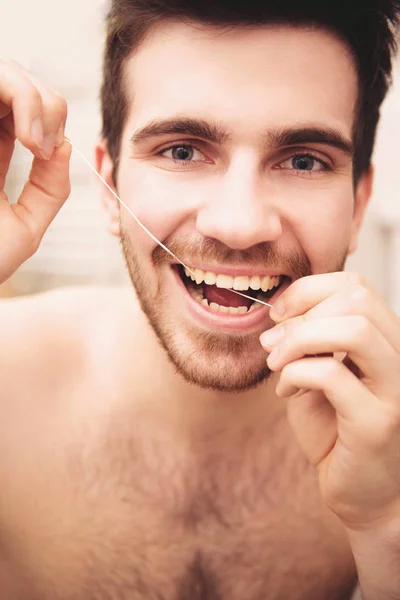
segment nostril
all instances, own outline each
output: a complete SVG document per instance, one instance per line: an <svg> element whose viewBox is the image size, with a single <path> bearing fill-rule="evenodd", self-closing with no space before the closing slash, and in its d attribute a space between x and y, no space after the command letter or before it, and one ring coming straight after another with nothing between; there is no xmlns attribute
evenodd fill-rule
<svg viewBox="0 0 400 600"><path fill-rule="evenodd" d="M203 237L215 239L233 250L246 250L261 243L270 243L278 240L281 235L283 230L281 220L279 215L260 216L256 219L249 220L245 215L235 214L235 207L232 207L222 215L215 216L202 214L198 216L196 226L198 231Z"/></svg>

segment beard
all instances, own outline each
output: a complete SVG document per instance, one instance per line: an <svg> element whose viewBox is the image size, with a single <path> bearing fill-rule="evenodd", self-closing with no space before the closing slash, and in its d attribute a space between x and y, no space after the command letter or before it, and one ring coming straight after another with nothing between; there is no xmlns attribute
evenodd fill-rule
<svg viewBox="0 0 400 600"><path fill-rule="evenodd" d="M272 374L266 363L266 354L260 344L258 334L237 334L220 331L207 331L183 318L173 307L168 292L160 277L155 291L150 290L149 278L138 254L133 247L129 234L121 227L121 241L126 264L142 310L158 340L176 371L189 383L203 388L220 392L238 393L250 391L266 381ZM311 265L306 255L297 253L285 256L274 244L260 244L244 251L233 250L214 239L196 239L192 236L179 240L167 239L163 244L188 265L193 265L210 262L218 262L222 266L227 263L246 266L250 265L290 272L295 279L311 275ZM152 255L153 268L160 273L161 267L170 266L173 262L169 254L160 247L156 247ZM343 270L347 256L346 252L330 272Z"/></svg>

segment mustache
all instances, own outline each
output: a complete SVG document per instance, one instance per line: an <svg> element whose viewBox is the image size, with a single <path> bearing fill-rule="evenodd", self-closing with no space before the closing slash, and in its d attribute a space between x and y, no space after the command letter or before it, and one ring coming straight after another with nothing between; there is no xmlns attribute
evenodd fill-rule
<svg viewBox="0 0 400 600"><path fill-rule="evenodd" d="M263 268L267 267L290 275L295 279L311 275L312 269L308 257L303 253L298 252L282 253L277 245L265 243L261 243L244 250L233 250L217 240L209 238L193 238L193 235L178 239L168 238L162 243L168 248L188 266L210 262L218 262L223 268L223 265L248 266ZM158 246L154 249L152 256L153 263L156 267L165 264L173 264L174 260L162 247Z"/></svg>

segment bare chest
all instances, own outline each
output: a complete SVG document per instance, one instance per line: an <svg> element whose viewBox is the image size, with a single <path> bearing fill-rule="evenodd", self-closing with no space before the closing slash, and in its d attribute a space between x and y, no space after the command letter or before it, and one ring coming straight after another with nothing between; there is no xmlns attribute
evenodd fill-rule
<svg viewBox="0 0 400 600"><path fill-rule="evenodd" d="M10 510L9 559L27 585L30 593L23 600L301 600L344 600L350 597L356 579L350 553L339 532L328 519L321 503L313 472L289 453L277 451L275 468L262 455L249 462L244 459L228 460L217 453L193 464L175 453L165 440L149 440L145 443L113 436L106 439L82 440L43 462L42 472L37 475L23 512Z"/></svg>

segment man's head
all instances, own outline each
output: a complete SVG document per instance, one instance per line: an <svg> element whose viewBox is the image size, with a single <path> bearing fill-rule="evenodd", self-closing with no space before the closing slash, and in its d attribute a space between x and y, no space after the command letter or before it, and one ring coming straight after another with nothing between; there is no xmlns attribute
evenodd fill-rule
<svg viewBox="0 0 400 600"><path fill-rule="evenodd" d="M364 2L362 8L322 6L321 2L300 6L296 3L246 3L239 9L226 0L211 3L152 0L115 0L109 15L102 97L103 119L103 143L98 150L98 166L110 184L115 184L122 199L148 228L191 268L197 268L197 286L141 231L126 211L120 213L118 203L109 195L106 199L112 232L121 235L128 267L143 309L176 367L187 379L203 386L227 391L249 389L267 377L268 369L257 337L272 324L265 309L253 309L244 315L244 306L227 316L225 306L237 306L239 297L220 290L220 286L241 288L246 295L256 295L254 288L281 285L281 290L296 278L310 274L340 270L356 244L358 232L371 187L371 158L380 105L388 89L394 40L391 25L397 24L400 2ZM212 312L201 300L224 307L225 312ZM260 291L262 299L274 301L273 291Z"/></svg>

